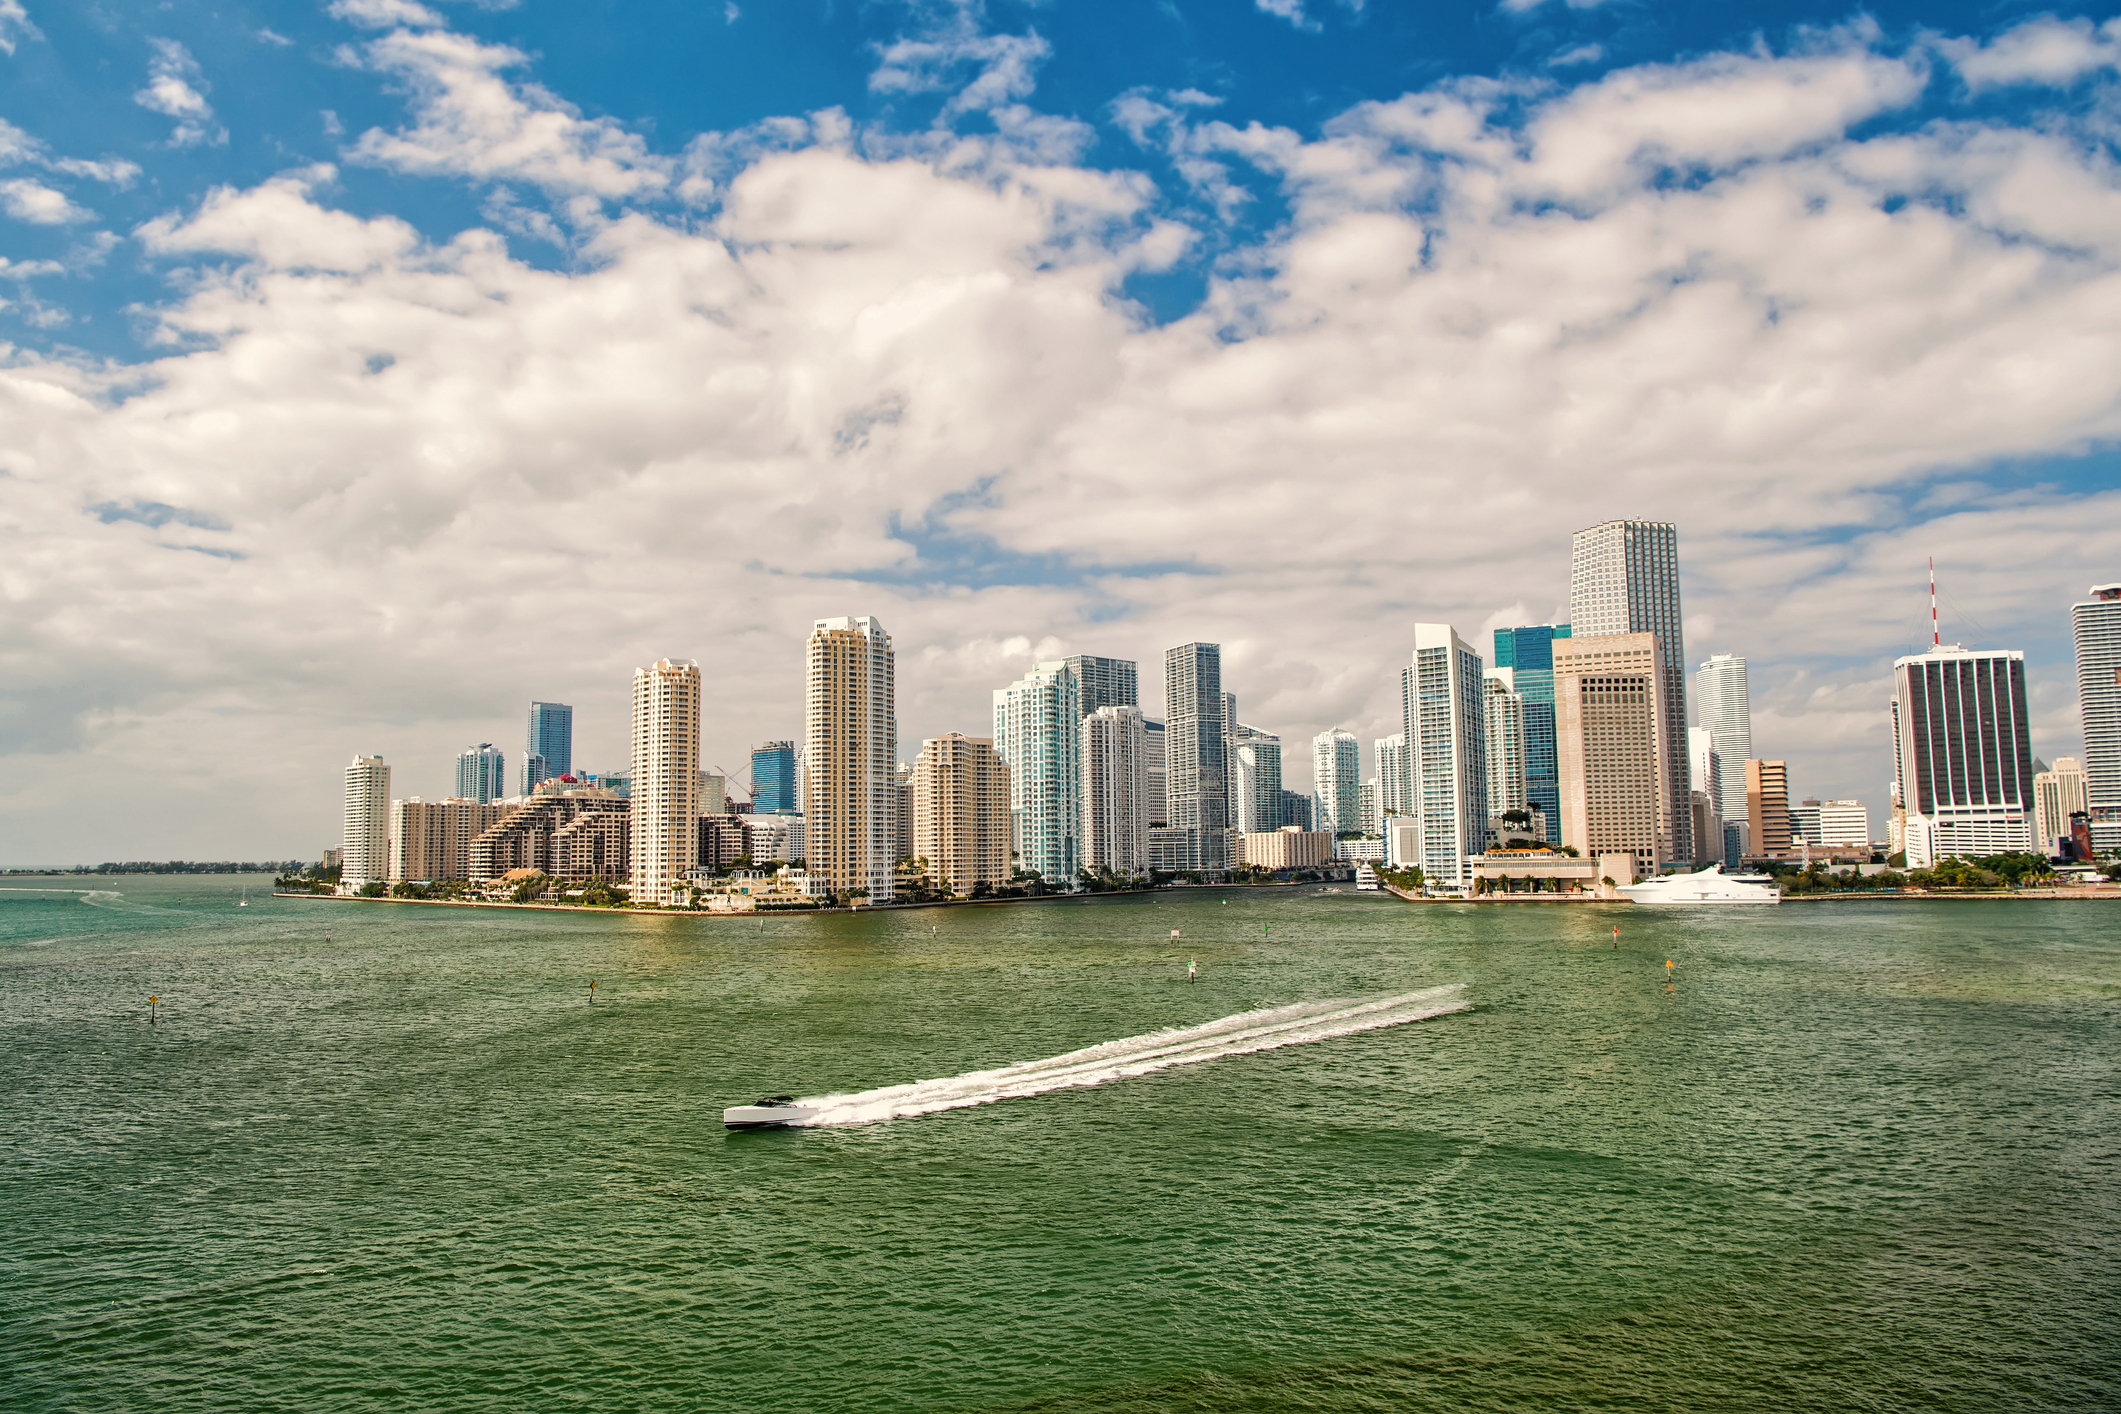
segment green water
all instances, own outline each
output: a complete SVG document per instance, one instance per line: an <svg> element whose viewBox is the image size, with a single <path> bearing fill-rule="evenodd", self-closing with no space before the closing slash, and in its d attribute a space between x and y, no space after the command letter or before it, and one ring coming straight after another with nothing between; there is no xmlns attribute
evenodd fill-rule
<svg viewBox="0 0 2121 1414"><path fill-rule="evenodd" d="M2032 1409L2121 1407L2121 906L2075 903L1847 903L1713 911L1420 907L1346 894L1199 893L1066 905L759 921L643 919L276 900L225 879L123 879L114 898L0 893L0 1405L9 1410L745 1410ZM730 1134L717 1123L723 1104L940 1077L1303 999L1377 995L1462 983L1470 1012L1021 1099L843 1129Z"/></svg>

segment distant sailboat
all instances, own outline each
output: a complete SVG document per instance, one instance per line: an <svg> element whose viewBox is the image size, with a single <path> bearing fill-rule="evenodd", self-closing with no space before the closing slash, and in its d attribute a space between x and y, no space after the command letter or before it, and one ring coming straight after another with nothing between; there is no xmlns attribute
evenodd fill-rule
<svg viewBox="0 0 2121 1414"><path fill-rule="evenodd" d="M242 891L239 901L239 907L247 907L247 886L245 886Z"/></svg>

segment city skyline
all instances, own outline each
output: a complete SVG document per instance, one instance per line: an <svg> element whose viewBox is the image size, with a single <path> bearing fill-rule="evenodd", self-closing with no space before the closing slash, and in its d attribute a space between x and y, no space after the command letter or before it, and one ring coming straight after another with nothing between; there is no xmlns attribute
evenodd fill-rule
<svg viewBox="0 0 2121 1414"><path fill-rule="evenodd" d="M1892 661L1928 641L1923 563L1935 556L1951 638L2026 653L2029 725L2041 757L2082 754L2065 606L2121 564L2121 334L2103 314L2121 283L2116 170L2098 157L2121 66L2106 18L1945 3L1884 9L1441 4L1410 15L1344 4L1147 8L1093 27L1079 8L866 6L803 31L767 8L632 7L619 25L569 7L432 6L364 0L236 12L119 0L91 11L34 0L0 9L1 331L0 508L22 537L0 674L0 861L281 852L331 818L325 775L353 748L405 762L404 791L443 794L426 763L489 740L517 767L523 702L580 703L575 762L615 768L628 738L601 685L667 652L715 666L709 762L737 772L750 743L790 736L784 629L859 603L890 625L907 667L906 736L972 727L982 697L1041 661L1092 653L1152 664L1172 642L1216 641L1248 722L1294 743L1336 724L1374 741L1396 717L1380 624L1444 621L1483 651L1495 627L1566 619L1569 535L1618 516L1682 527L1685 658L1747 658L1759 751L1790 761L1799 793L1877 798Z"/></svg>

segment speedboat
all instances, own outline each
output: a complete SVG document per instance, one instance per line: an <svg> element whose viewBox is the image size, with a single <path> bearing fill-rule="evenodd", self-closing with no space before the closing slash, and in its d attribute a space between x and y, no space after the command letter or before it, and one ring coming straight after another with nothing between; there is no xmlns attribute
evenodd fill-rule
<svg viewBox="0 0 2121 1414"><path fill-rule="evenodd" d="M723 1115L725 1127L732 1130L783 1127L802 1123L818 1113L817 1109L796 1105L791 1096L765 1097L754 1104L725 1108Z"/></svg>
<svg viewBox="0 0 2121 1414"><path fill-rule="evenodd" d="M1713 864L1697 873L1671 875L1620 887L1617 891L1634 903L1654 905L1772 904L1780 903L1780 892L1773 887L1722 874L1722 864Z"/></svg>

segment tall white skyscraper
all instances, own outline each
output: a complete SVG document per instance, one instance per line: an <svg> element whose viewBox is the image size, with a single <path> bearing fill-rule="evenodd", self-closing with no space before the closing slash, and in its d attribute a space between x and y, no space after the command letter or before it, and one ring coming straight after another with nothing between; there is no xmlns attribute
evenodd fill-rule
<svg viewBox="0 0 2121 1414"><path fill-rule="evenodd" d="M1339 833L1359 831L1362 827L1360 808L1360 741L1351 733L1336 727L1320 733L1312 739L1314 791L1321 819L1332 823L1319 826Z"/></svg>
<svg viewBox="0 0 2121 1414"><path fill-rule="evenodd" d="M1230 766L1230 796L1233 816L1232 829L1246 833L1260 833L1278 830L1282 823L1282 746L1279 736L1240 724L1228 747Z"/></svg>
<svg viewBox="0 0 2121 1414"><path fill-rule="evenodd" d="M1103 705L1081 719L1082 819L1080 830L1084 868L1106 870L1123 879L1148 873L1148 830L1150 822L1148 792L1149 742L1141 711L1134 705Z"/></svg>
<svg viewBox="0 0 2121 1414"><path fill-rule="evenodd" d="M1373 744L1379 790L1379 809L1382 818L1408 813L1408 800L1411 786L1404 733L1395 733L1376 740Z"/></svg>
<svg viewBox="0 0 2121 1414"><path fill-rule="evenodd" d="M1485 731L1487 759L1487 810L1492 818L1513 811L1530 812L1527 775L1525 697L1514 690L1514 670L1509 668L1486 669L1484 688ZM1518 832L1529 837L1531 832L1529 824Z"/></svg>
<svg viewBox="0 0 2121 1414"><path fill-rule="evenodd" d="M1572 548L1571 589L1572 633L1577 637L1649 633L1656 636L1663 719L1670 724L1661 775L1669 783L1688 781L1684 725L1688 720L1679 566L1675 525L1663 522L1614 520L1575 533ZM1691 817L1685 788L1672 791L1674 805L1670 839L1675 860L1693 859Z"/></svg>
<svg viewBox="0 0 2121 1414"><path fill-rule="evenodd" d="M889 636L872 616L816 619L806 649L805 749L801 765L806 826L807 869L834 894L859 894L874 904L894 897L895 856L898 842L896 765L895 658Z"/></svg>
<svg viewBox="0 0 2121 1414"><path fill-rule="evenodd" d="M2084 764L2094 846L2102 852L2121 848L2121 582L2092 586L2090 599L2073 605L2072 618L2085 749Z"/></svg>
<svg viewBox="0 0 2121 1414"><path fill-rule="evenodd" d="M1747 661L1741 656L1718 653L1700 665L1693 676L1692 703L1697 724L1714 735L1714 750L1722 766L1716 801L1720 817L1726 821L1746 818L1744 763L1753 758ZM1708 790L1698 772L1692 776L1692 789Z"/></svg>
<svg viewBox="0 0 2121 1414"><path fill-rule="evenodd" d="M1924 868L1947 856L1972 857L2033 848L2034 786L2023 653L2011 651L1968 651L1953 644L1896 660L1894 710L1896 780L1905 812L1905 848L1910 868Z"/></svg>
<svg viewBox="0 0 2121 1414"><path fill-rule="evenodd" d="M505 769L504 754L491 743L482 743L459 754L456 761L456 797L486 803L504 798L507 794L504 775Z"/></svg>
<svg viewBox="0 0 2121 1414"><path fill-rule="evenodd" d="M1050 887L1073 888L1082 862L1080 845L1082 776L1080 682L1066 660L1037 663L1023 678L993 693L994 747L1010 770L1013 837L1022 870L1039 873Z"/></svg>
<svg viewBox="0 0 2121 1414"><path fill-rule="evenodd" d="M1138 706L1138 665L1135 661L1089 655L1073 655L1063 660L1077 677L1083 714L1087 716L1101 706Z"/></svg>
<svg viewBox="0 0 2121 1414"><path fill-rule="evenodd" d="M355 757L345 772L343 816L341 888L352 888L389 878L390 768L380 756Z"/></svg>
<svg viewBox="0 0 2121 1414"><path fill-rule="evenodd" d="M1483 661L1447 624L1416 624L1412 662L1402 673L1404 728L1411 768L1411 811L1420 826L1419 849L1425 884L1457 891L1471 889L1471 857L1485 849L1488 814Z"/></svg>
<svg viewBox="0 0 2121 1414"><path fill-rule="evenodd" d="M631 897L637 903L662 904L697 861L701 671L693 660L663 659L634 673L632 712L632 780L630 792L630 857Z"/></svg>

